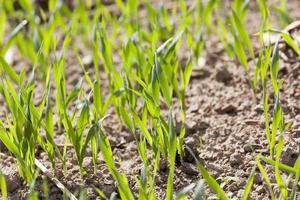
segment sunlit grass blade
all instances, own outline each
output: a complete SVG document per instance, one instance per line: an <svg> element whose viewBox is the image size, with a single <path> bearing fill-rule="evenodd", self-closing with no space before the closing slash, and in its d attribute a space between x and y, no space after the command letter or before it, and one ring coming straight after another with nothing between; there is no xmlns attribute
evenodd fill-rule
<svg viewBox="0 0 300 200"><path fill-rule="evenodd" d="M251 41L247 32L244 26L235 12L233 10L233 17L236 28L239 35L239 36L245 44L247 47L249 51L252 58L254 58L255 57L254 52Z"/></svg>
<svg viewBox="0 0 300 200"><path fill-rule="evenodd" d="M0 59L1 71L3 70L15 83L19 83L20 79L16 72L15 71L12 67L13 66L10 66L0 55Z"/></svg>
<svg viewBox="0 0 300 200"><path fill-rule="evenodd" d="M166 200L172 200L173 198L173 184L175 168L175 162L177 146L177 140L173 122L172 110L170 109L168 117L168 125L169 143L168 147L169 153L169 172L167 185Z"/></svg>
<svg viewBox="0 0 300 200"><path fill-rule="evenodd" d="M245 187L244 193L242 199L243 200L248 200L249 196L250 193L253 185L255 175L255 171L256 167L254 167L251 172L250 177L248 179L247 183Z"/></svg>
<svg viewBox="0 0 300 200"><path fill-rule="evenodd" d="M281 134L279 138L278 144L277 147L276 155L275 172L275 177L283 199L287 199L288 195L287 187L283 181L283 180L280 174L279 162L280 162L281 153L283 149L284 144L283 143L283 135Z"/></svg>
<svg viewBox="0 0 300 200"><path fill-rule="evenodd" d="M244 68L246 72L246 74L249 74L249 68L248 66L246 54L244 48L237 35L235 33L233 34L234 38L234 44L235 52L237 56L237 57L241 64Z"/></svg>
<svg viewBox="0 0 300 200"><path fill-rule="evenodd" d="M276 199L275 196L274 192L272 188L271 182L269 178L267 173L261 163L260 160L261 159L260 156L256 156L255 159L257 165L262 175L262 176L266 183L268 187L271 197L272 200L275 200Z"/></svg>
<svg viewBox="0 0 300 200"><path fill-rule="evenodd" d="M296 199L297 190L299 181L300 181L300 156L299 156L295 163L294 168L296 171L296 173L293 186L291 194L291 199L294 200Z"/></svg>
<svg viewBox="0 0 300 200"><path fill-rule="evenodd" d="M300 55L300 49L297 44L291 37L288 33L282 33L282 37L287 44L298 54L299 57Z"/></svg>
<svg viewBox="0 0 300 200"><path fill-rule="evenodd" d="M208 172L202 165L196 157L193 152L188 146L187 149L192 156L193 156L196 161L197 166L202 176L210 187L218 196L221 200L228 200L228 198L226 194L222 188L220 186L216 180L211 176L210 176Z"/></svg>
<svg viewBox="0 0 300 200"><path fill-rule="evenodd" d="M6 183L5 177L0 171L0 183L2 198L4 200L8 200L7 186Z"/></svg>
<svg viewBox="0 0 300 200"><path fill-rule="evenodd" d="M25 27L28 23L28 21L26 20L24 20L20 22L11 33L8 38L7 42L4 47L0 52L1 52L0 55L2 55L7 52L7 51L12 44L14 40L15 37L20 33L22 29L26 28Z"/></svg>
<svg viewBox="0 0 300 200"><path fill-rule="evenodd" d="M120 195L122 199L131 200L135 199L134 198L130 188L129 188L127 179L125 175L118 172L116 168L115 163L113 159L113 155L110 144L108 139L104 133L101 126L98 125L98 129L100 136L99 145L100 143L100 148L104 158L106 164L111 174L117 183L119 190Z"/></svg>
<svg viewBox="0 0 300 200"><path fill-rule="evenodd" d="M205 7L203 15L203 20L207 28L210 28L212 20L212 13L215 6L217 2L217 0L209 0Z"/></svg>

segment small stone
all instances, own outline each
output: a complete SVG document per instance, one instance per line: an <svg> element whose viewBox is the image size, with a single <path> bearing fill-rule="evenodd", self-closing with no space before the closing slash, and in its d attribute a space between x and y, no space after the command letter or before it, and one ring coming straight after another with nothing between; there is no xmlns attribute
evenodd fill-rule
<svg viewBox="0 0 300 200"><path fill-rule="evenodd" d="M206 167L211 171L212 171L212 172L215 177L219 177L223 172L224 174L224 168L223 168L218 164L210 163L206 163Z"/></svg>
<svg viewBox="0 0 300 200"><path fill-rule="evenodd" d="M260 174L256 173L254 177L254 183L259 184L261 184L263 180Z"/></svg>
<svg viewBox="0 0 300 200"><path fill-rule="evenodd" d="M121 132L121 135L127 143L128 143L134 140L134 138L133 134L132 134L128 132Z"/></svg>
<svg viewBox="0 0 300 200"><path fill-rule="evenodd" d="M256 187L256 190L258 194L261 194L265 192L265 189L263 185L258 185L260 186Z"/></svg>
<svg viewBox="0 0 300 200"><path fill-rule="evenodd" d="M290 166L294 166L294 165L296 161L299 156L299 150L289 147L287 147L283 150L282 155L282 163L283 163Z"/></svg>
<svg viewBox="0 0 300 200"><path fill-rule="evenodd" d="M66 162L66 165L67 169L71 169L73 166L73 164L69 162Z"/></svg>
<svg viewBox="0 0 300 200"><path fill-rule="evenodd" d="M300 129L296 129L291 131L295 132L294 133L294 137L296 138L300 138ZM1 150L1 146L0 148Z"/></svg>
<svg viewBox="0 0 300 200"><path fill-rule="evenodd" d="M238 186L235 184L237 183L233 183L228 187L229 191L234 192L238 190Z"/></svg>
<svg viewBox="0 0 300 200"><path fill-rule="evenodd" d="M191 120L185 124L186 128L186 134L187 136L193 133L197 132L197 128L198 130L197 126L197 122L196 122L192 120Z"/></svg>
<svg viewBox="0 0 300 200"><path fill-rule="evenodd" d="M189 147L193 148L197 148L199 145L199 139L195 137L190 136L192 137L187 137L185 140L185 144Z"/></svg>
<svg viewBox="0 0 300 200"><path fill-rule="evenodd" d="M92 167L92 157L85 157L83 160L83 167L88 168L88 167Z"/></svg>
<svg viewBox="0 0 300 200"><path fill-rule="evenodd" d="M195 113L198 112L199 108L199 104L195 103L192 103L189 107L187 111L187 112L191 113Z"/></svg>
<svg viewBox="0 0 300 200"><path fill-rule="evenodd" d="M263 149L263 146L259 144L253 144L251 145L252 149L258 150L259 149Z"/></svg>
<svg viewBox="0 0 300 200"><path fill-rule="evenodd" d="M235 172L235 176L239 178L240 179L243 177L247 176L243 170L238 170Z"/></svg>
<svg viewBox="0 0 300 200"><path fill-rule="evenodd" d="M242 198L244 194L244 190L239 190L237 194L237 196L239 199L243 199Z"/></svg>
<svg viewBox="0 0 300 200"><path fill-rule="evenodd" d="M80 167L76 165L74 167L73 165L72 172L76 173L80 171Z"/></svg>
<svg viewBox="0 0 300 200"><path fill-rule="evenodd" d="M245 153L252 152L252 148L251 145L246 144L248 145L244 146L244 151Z"/></svg>
<svg viewBox="0 0 300 200"><path fill-rule="evenodd" d="M201 121L198 122L191 120L185 124L186 130L186 136L188 136L192 134L197 132L198 131L204 131L210 126L207 122Z"/></svg>
<svg viewBox="0 0 300 200"><path fill-rule="evenodd" d="M230 163L232 166L242 164L243 160L240 154L236 153L233 153L230 157Z"/></svg>
<svg viewBox="0 0 300 200"><path fill-rule="evenodd" d="M235 106L231 104L226 104L228 105L223 105L219 107L218 107L214 110L219 114L233 114L237 112L237 110L236 106Z"/></svg>
<svg viewBox="0 0 300 200"><path fill-rule="evenodd" d="M221 83L227 84L232 79L232 75L231 75L226 67L222 67L218 69L217 70L215 77L218 82L223 82Z"/></svg>
<svg viewBox="0 0 300 200"><path fill-rule="evenodd" d="M254 110L255 112L260 114L264 112L263 107L260 105L256 105L258 106L255 106Z"/></svg>
<svg viewBox="0 0 300 200"><path fill-rule="evenodd" d="M210 127L210 126L207 122L203 121L201 121L197 124L199 124L199 129L204 130Z"/></svg>

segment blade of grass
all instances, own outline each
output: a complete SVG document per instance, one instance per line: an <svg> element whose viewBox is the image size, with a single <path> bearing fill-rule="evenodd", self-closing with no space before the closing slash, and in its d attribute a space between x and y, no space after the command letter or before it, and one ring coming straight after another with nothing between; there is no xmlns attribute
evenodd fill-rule
<svg viewBox="0 0 300 200"><path fill-rule="evenodd" d="M249 178L246 185L242 199L243 200L247 200L249 195L250 194L253 183L254 182L255 172L256 167L255 166L252 170Z"/></svg>
<svg viewBox="0 0 300 200"><path fill-rule="evenodd" d="M196 157L193 152L188 146L187 149L192 156L193 156L196 161L196 162L198 169L205 180L212 190L218 195L221 200L228 200L228 197L227 197L225 192L224 191L220 186L216 180L211 176L210 176L208 172L202 165Z"/></svg>
<svg viewBox="0 0 300 200"><path fill-rule="evenodd" d="M5 177L0 171L0 182L2 197L3 200L8 200L7 186L6 183Z"/></svg>

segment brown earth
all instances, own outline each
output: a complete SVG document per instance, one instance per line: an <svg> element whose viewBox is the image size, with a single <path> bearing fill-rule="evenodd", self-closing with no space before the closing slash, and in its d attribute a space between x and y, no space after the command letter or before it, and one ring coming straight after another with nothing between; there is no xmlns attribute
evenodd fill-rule
<svg viewBox="0 0 300 200"><path fill-rule="evenodd" d="M266 138L262 104L261 99L262 95L260 91L254 96L250 88L242 67L233 62L226 61L224 54L216 55L212 52L219 52L220 45L208 40L209 52L205 51L202 56L205 62L196 66L186 95L187 111L187 134L185 140L185 144L192 148L209 171L221 183L227 183L223 186L228 195L234 199L240 199L252 168L256 165L254 157L259 154L268 155L268 147ZM299 62L293 63L281 63L280 77L284 79L284 84L280 94L286 120L292 123L291 128L285 133L285 147L282 158L283 163L292 166L300 153L300 66ZM101 189L107 194L117 191L115 184L108 172L100 153L95 173L94 170L90 151L84 161L84 166L87 170L87 175L81 178L73 149L69 146L68 151L67 172L63 170L60 162L58 160L56 177L73 193L77 194L81 187L86 188L90 199L100 199L95 191L94 187ZM119 165L121 171L125 172L129 178L130 185L135 192L138 186L135 178L139 175L142 165L137 152L136 142L127 130L121 124L111 107L110 111L111 115L105 122L105 129L111 143L116 161L118 157L122 161ZM0 145L0 170L6 175L10 199L25 199L29 191L29 187L18 174L16 160ZM189 184L201 178L192 160L187 159L185 162L177 165L174 183L175 191L178 191ZM259 172L257 170L250 199L265 200L270 198L267 188ZM67 66L67 77L68 87L72 88L82 75L79 65L70 61ZM157 189L158 199L164 199L168 173L167 169L162 169L157 179ZM254 23L259 19L257 9L250 12L249 26L253 33L259 31L259 24ZM62 192L48 179L50 200L51 199L62 199ZM289 3L290 12L295 19L300 19L300 15L297 11L300 7L299 1L295 0ZM51 165L45 153L38 151L37 158L50 170ZM266 165L267 171L270 175L272 182L276 182L273 176L275 170L270 166ZM42 191L42 182L47 179L43 174L37 180L38 189ZM57 144L63 145L64 134L57 134L56 139ZM217 199L208 189L207 199ZM89 56L89 51L83 51L84 56ZM271 109L274 103L270 101ZM282 175L287 179L287 173ZM36 85L42 90L42 86Z"/></svg>

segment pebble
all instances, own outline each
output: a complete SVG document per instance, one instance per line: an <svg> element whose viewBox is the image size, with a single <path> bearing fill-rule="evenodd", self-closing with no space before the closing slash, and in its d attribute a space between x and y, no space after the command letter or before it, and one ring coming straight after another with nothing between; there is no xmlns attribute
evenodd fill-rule
<svg viewBox="0 0 300 200"><path fill-rule="evenodd" d="M224 174L224 168L222 168L219 164L211 163L206 163L206 167L210 170L212 170L214 174L214 176L219 177L223 172Z"/></svg>
<svg viewBox="0 0 300 200"><path fill-rule="evenodd" d="M231 104L226 104L228 105L221 105L221 106L216 108L215 111L219 114L231 114L236 113L237 109L236 106L235 106Z"/></svg>
<svg viewBox="0 0 300 200"><path fill-rule="evenodd" d="M233 183L228 187L229 191L234 192L238 190L238 186L235 184L237 183Z"/></svg>
<svg viewBox="0 0 300 200"><path fill-rule="evenodd" d="M228 70L226 67L221 67L218 69L217 70L215 77L218 82L223 82L221 83L227 84L232 78L231 72L230 74Z"/></svg>
<svg viewBox="0 0 300 200"><path fill-rule="evenodd" d="M193 113L196 112L194 113L198 112L199 108L199 104L193 102L188 109L187 112L192 113Z"/></svg>
<svg viewBox="0 0 300 200"><path fill-rule="evenodd" d="M265 189L263 185L260 185L256 187L256 192L257 190L258 194L261 194L265 192Z"/></svg>
<svg viewBox="0 0 300 200"><path fill-rule="evenodd" d="M83 160L83 167L88 168L88 167L92 167L93 163L92 165L92 157L85 157Z"/></svg>
<svg viewBox="0 0 300 200"><path fill-rule="evenodd" d="M254 177L254 183L259 184L261 184L263 180L260 174L256 173Z"/></svg>
<svg viewBox="0 0 300 200"><path fill-rule="evenodd" d="M233 153L230 157L230 161L229 159L231 166L232 166L240 164L242 164L243 160L240 154L236 153Z"/></svg>
<svg viewBox="0 0 300 200"><path fill-rule="evenodd" d="M299 150L298 150L294 148L289 147L285 147L284 151L282 153L282 162L287 165L292 166L294 166L295 163L300 154Z"/></svg>
<svg viewBox="0 0 300 200"><path fill-rule="evenodd" d="M185 173L189 175L198 175L199 173L197 169L193 164L185 162L182 162L181 166L181 170Z"/></svg>
<svg viewBox="0 0 300 200"><path fill-rule="evenodd" d="M197 121L191 120L185 124L186 130L186 136L188 136L192 134L197 132L198 131L204 131L211 126L206 122L204 121Z"/></svg>
<svg viewBox="0 0 300 200"><path fill-rule="evenodd" d="M124 138L127 143L128 143L134 140L134 138L133 134L126 132L121 132L120 136Z"/></svg>
<svg viewBox="0 0 300 200"><path fill-rule="evenodd" d="M198 138L194 137L187 137L185 140L185 144L190 147L193 148L195 147L196 149L199 145L199 141L200 142Z"/></svg>
<svg viewBox="0 0 300 200"><path fill-rule="evenodd" d="M247 144L248 145L244 146L244 151L245 153L252 152L252 148L251 145Z"/></svg>

